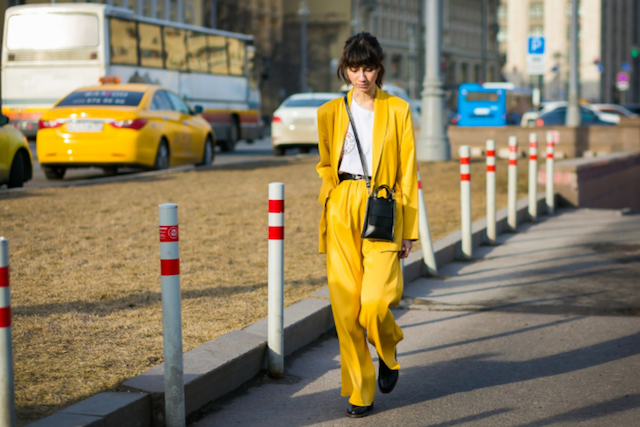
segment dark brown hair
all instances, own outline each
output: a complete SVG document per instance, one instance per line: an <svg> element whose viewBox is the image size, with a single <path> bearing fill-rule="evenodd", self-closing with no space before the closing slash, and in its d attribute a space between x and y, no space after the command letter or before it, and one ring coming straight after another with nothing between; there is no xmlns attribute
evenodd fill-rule
<svg viewBox="0 0 640 427"><path fill-rule="evenodd" d="M352 36L346 41L338 66L337 71L337 77L347 84L353 83L349 79L347 73L348 68L358 68L362 67L379 69L379 72L375 84L381 89L385 71L383 64L384 56L383 50L376 37L366 32L362 32Z"/></svg>

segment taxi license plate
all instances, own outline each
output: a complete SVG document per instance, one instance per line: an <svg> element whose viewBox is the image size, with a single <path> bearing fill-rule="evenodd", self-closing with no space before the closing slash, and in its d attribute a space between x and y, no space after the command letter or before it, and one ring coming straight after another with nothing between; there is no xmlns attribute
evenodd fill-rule
<svg viewBox="0 0 640 427"><path fill-rule="evenodd" d="M70 122L66 125L69 132L102 132L103 128L103 122L92 122L86 121L88 122Z"/></svg>

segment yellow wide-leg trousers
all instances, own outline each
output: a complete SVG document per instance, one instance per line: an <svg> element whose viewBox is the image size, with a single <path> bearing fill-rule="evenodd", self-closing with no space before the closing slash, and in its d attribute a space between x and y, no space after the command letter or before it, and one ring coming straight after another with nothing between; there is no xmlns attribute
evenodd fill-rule
<svg viewBox="0 0 640 427"><path fill-rule="evenodd" d="M378 354L390 369L400 369L394 354L395 347L404 337L388 306L398 305L402 295L403 281L397 250L380 250L387 247L360 237L368 195L365 182L349 180L341 183L331 192L327 206L327 273L332 309L339 340L341 360L342 396L350 396L349 402L354 405L367 406L373 404L376 386L375 370L365 338L376 348Z"/></svg>

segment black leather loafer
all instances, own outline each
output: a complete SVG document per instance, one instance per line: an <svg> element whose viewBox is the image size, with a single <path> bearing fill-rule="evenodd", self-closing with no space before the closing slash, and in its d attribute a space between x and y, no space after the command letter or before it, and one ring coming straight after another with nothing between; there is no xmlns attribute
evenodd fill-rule
<svg viewBox="0 0 640 427"><path fill-rule="evenodd" d="M381 357L379 357L379 370L378 383L380 391L385 394L391 392L394 388L397 383L399 376L399 370L392 370L386 365ZM397 350L396 355L397 357Z"/></svg>
<svg viewBox="0 0 640 427"><path fill-rule="evenodd" d="M352 405L348 408L347 412L347 416L353 418L359 418L367 416L369 412L373 411L373 403L369 406L362 406Z"/></svg>

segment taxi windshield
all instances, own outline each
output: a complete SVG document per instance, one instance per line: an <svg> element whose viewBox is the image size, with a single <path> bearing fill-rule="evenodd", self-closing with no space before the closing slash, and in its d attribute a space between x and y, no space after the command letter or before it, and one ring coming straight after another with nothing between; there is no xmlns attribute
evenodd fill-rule
<svg viewBox="0 0 640 427"><path fill-rule="evenodd" d="M58 107L63 106L88 106L92 105L105 106L138 106L142 99L144 92L125 91L112 91L107 90L103 91L80 91L72 93L57 104Z"/></svg>

